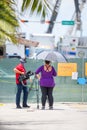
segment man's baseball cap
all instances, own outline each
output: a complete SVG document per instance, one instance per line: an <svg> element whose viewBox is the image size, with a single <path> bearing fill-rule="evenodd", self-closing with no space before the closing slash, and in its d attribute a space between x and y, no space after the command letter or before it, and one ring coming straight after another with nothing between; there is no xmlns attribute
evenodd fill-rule
<svg viewBox="0 0 87 130"><path fill-rule="evenodd" d="M20 61L22 63L26 63L26 58L21 58Z"/></svg>

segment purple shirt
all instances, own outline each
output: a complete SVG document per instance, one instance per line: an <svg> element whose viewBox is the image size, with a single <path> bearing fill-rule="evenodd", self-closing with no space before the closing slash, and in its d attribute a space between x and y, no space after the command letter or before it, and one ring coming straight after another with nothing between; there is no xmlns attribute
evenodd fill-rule
<svg viewBox="0 0 87 130"><path fill-rule="evenodd" d="M54 78L52 77L57 75L57 74L53 66L52 65L52 70L48 72L47 73L44 69L44 65L43 65L37 69L35 73L37 74L41 73L40 84L40 86L45 87L54 87L55 85Z"/></svg>

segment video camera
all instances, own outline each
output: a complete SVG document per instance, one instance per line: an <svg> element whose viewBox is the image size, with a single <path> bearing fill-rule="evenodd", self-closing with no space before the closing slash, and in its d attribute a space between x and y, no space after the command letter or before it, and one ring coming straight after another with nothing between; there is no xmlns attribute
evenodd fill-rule
<svg viewBox="0 0 87 130"><path fill-rule="evenodd" d="M19 79L20 83L21 82L24 80L26 80L30 78L30 76L34 75L34 73L30 71L29 71L24 75L20 75L18 79Z"/></svg>

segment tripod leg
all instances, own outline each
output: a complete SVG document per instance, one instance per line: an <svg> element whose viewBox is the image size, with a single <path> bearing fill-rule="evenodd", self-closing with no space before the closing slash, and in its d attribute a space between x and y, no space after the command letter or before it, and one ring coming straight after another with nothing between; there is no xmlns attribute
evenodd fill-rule
<svg viewBox="0 0 87 130"><path fill-rule="evenodd" d="M38 82L37 89L37 109L39 109L39 84Z"/></svg>

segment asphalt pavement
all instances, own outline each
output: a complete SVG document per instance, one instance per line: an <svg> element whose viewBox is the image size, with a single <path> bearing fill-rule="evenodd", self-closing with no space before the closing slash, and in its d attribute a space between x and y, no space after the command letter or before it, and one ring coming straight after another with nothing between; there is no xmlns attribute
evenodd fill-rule
<svg viewBox="0 0 87 130"><path fill-rule="evenodd" d="M17 109L13 103L4 103L6 104L0 103L0 130L47 130L45 129L50 130L87 130L87 104L85 103L55 103L54 105L54 109L50 111L47 105L45 110L41 110L41 103L39 106L40 107L38 110L37 108L37 104L33 103L29 104L31 107L29 108Z"/></svg>

